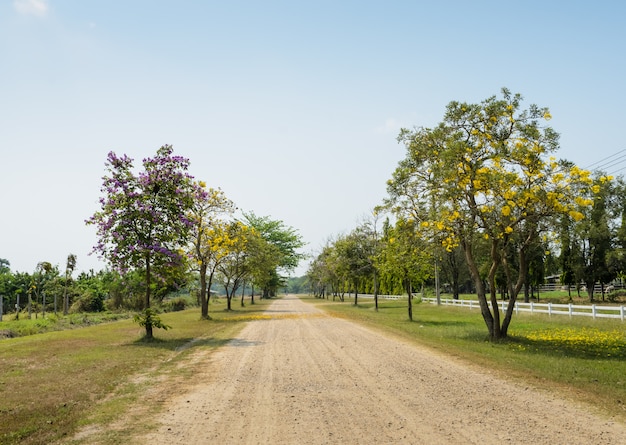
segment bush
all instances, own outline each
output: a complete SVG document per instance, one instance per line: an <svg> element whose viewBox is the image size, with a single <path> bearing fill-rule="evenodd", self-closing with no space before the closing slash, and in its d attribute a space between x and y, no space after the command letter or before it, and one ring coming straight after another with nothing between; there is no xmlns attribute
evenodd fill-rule
<svg viewBox="0 0 626 445"><path fill-rule="evenodd" d="M611 302L617 302L623 300L626 296L626 290L621 289L623 290L617 290L611 291L607 293L607 299Z"/></svg>
<svg viewBox="0 0 626 445"><path fill-rule="evenodd" d="M189 304L187 300L183 297L177 297L164 302L163 308L167 312L173 312L185 310Z"/></svg>
<svg viewBox="0 0 626 445"><path fill-rule="evenodd" d="M94 293L88 290L84 293L73 303L70 311L74 313L79 312L100 312L104 311L104 302L102 296Z"/></svg>
<svg viewBox="0 0 626 445"><path fill-rule="evenodd" d="M134 315L134 321L142 327L150 326L156 328L166 330L170 329L172 327L162 322L156 311L151 308L146 308L141 313Z"/></svg>

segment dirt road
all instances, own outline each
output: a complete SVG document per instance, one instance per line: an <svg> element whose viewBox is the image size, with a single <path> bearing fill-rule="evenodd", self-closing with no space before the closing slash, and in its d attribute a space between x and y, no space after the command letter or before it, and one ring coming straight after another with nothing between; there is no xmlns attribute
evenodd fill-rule
<svg viewBox="0 0 626 445"><path fill-rule="evenodd" d="M148 437L137 438L136 443L167 444L462 444L626 444L626 426L597 415L554 396L517 384L512 384L446 357L380 334L344 320L328 316L294 297L287 297L272 303L269 312L273 319L251 322L236 339L207 358L206 374L186 392L167 402L157 430Z"/></svg>

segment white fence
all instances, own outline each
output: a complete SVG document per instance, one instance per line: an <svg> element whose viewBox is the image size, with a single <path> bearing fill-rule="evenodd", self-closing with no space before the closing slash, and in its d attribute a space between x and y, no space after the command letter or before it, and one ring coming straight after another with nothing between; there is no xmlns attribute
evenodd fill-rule
<svg viewBox="0 0 626 445"><path fill-rule="evenodd" d="M385 295L379 294L378 297L379 299L388 300L396 300L404 298L402 296L394 295ZM358 294L358 299L362 298L369 299L374 299L374 295L372 294ZM349 298L354 298L354 294L346 294L345 293L344 298L348 299Z"/></svg>
<svg viewBox="0 0 626 445"><path fill-rule="evenodd" d="M542 303L527 303L516 301L514 311L517 313L521 312L540 313L552 315L587 316L594 318L606 318L619 319L624 322L626 316L626 310L625 306L584 305L564 304ZM444 299L440 299L442 305L449 305L466 307L470 309L479 309L480 307L478 300L466 300ZM509 303L506 301L500 301L499 305L502 312L506 311ZM422 298L423 301L437 304L437 298Z"/></svg>

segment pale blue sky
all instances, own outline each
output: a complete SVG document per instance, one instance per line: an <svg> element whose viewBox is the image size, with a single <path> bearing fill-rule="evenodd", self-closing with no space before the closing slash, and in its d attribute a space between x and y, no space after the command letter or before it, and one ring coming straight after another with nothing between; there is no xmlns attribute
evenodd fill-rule
<svg viewBox="0 0 626 445"><path fill-rule="evenodd" d="M87 255L96 240L94 228L83 223L97 209L106 152L126 153L138 162L166 143L191 160L191 173L212 187L220 187L240 208L283 221L301 232L309 252L316 252L329 237L352 230L385 196L385 183L405 153L395 139L400 127L433 126L441 120L446 105L452 100L479 102L506 87L525 96L525 103L550 107L553 128L562 135L559 155L584 167L626 148L621 135L626 117L625 85L626 3L619 1L328 1L300 2L294 1L0 0L0 194L0 258L9 259L13 270L32 272L39 261L49 261L63 268L68 253L78 254L78 270L103 267L95 257ZM620 172L621 164L607 170Z"/></svg>

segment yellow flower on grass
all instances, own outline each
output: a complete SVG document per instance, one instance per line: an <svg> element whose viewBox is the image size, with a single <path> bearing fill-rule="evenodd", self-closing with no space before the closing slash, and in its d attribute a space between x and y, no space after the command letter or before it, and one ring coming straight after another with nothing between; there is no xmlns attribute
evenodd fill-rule
<svg viewBox="0 0 626 445"><path fill-rule="evenodd" d="M507 205L506 205L502 207L501 212L503 216L509 216L511 213L511 208Z"/></svg>
<svg viewBox="0 0 626 445"><path fill-rule="evenodd" d="M505 233L509 234L513 232L513 228L509 226L508 225L505 229Z"/></svg>
<svg viewBox="0 0 626 445"><path fill-rule="evenodd" d="M581 221L583 218L584 220L584 216L581 212L575 211L570 211L569 214L575 222L576 221Z"/></svg>

